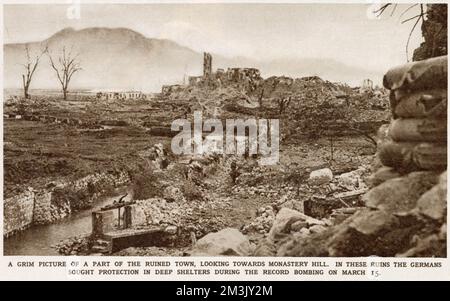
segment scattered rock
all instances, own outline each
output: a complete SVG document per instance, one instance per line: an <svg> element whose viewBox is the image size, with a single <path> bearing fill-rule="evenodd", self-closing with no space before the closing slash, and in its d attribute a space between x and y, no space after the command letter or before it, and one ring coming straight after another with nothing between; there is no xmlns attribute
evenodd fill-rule
<svg viewBox="0 0 450 301"><path fill-rule="evenodd" d="M275 256L277 251L276 245L271 241L267 239L264 239L260 241L260 242L256 247L252 255L255 256L262 257Z"/></svg>
<svg viewBox="0 0 450 301"><path fill-rule="evenodd" d="M297 232L304 228L305 228L309 225L308 224L307 222L303 220L301 220L294 222L291 226L291 231L293 232Z"/></svg>
<svg viewBox="0 0 450 301"><path fill-rule="evenodd" d="M165 228L165 232L167 232L167 233L172 235L177 234L178 227L177 229L177 227L172 225L173 226L169 226Z"/></svg>
<svg viewBox="0 0 450 301"><path fill-rule="evenodd" d="M309 228L304 228L300 229L299 233L304 236L308 236L307 235L311 234L311 230L310 229L312 228L307 229Z"/></svg>
<svg viewBox="0 0 450 301"><path fill-rule="evenodd" d="M218 232L208 234L199 240L198 240L193 249L190 253L193 256L218 256L222 255L233 256L247 256L251 254L251 247L248 238L236 229L232 228L226 228Z"/></svg>
<svg viewBox="0 0 450 301"><path fill-rule="evenodd" d="M336 177L336 179L341 187L343 187L348 190L356 190L362 188L363 182L361 176L363 170L358 169L350 172L344 173Z"/></svg>
<svg viewBox="0 0 450 301"><path fill-rule="evenodd" d="M430 172L412 172L406 176L389 180L372 189L362 197L366 205L371 208L375 208L399 215L407 214L416 207L417 201L422 195L436 184L438 179L437 174Z"/></svg>
<svg viewBox="0 0 450 301"><path fill-rule="evenodd" d="M363 209L352 216L332 230L333 235L329 238L327 238L325 243L329 256L335 257L346 256L368 256L376 254L378 256L395 256L399 251L404 250L409 246L412 236L424 226L413 221L409 224L402 224L398 218L393 215L381 210Z"/></svg>
<svg viewBox="0 0 450 301"><path fill-rule="evenodd" d="M333 179L333 175L332 171L328 168L326 168L317 170L311 172L309 177L308 182L310 185L317 186L325 184L327 184Z"/></svg>
<svg viewBox="0 0 450 301"><path fill-rule="evenodd" d="M169 186L165 188L163 192L163 198L167 200L169 202L180 202L185 201L185 198L181 190L177 187L176 187Z"/></svg>
<svg viewBox="0 0 450 301"><path fill-rule="evenodd" d="M242 228L243 233L246 234L250 232L257 232L263 234L268 233L271 228L272 227L275 216L272 206L265 206L267 207L263 207L259 208L257 213L258 215L250 224L246 225Z"/></svg>
<svg viewBox="0 0 450 301"><path fill-rule="evenodd" d="M56 245L51 247L57 250L59 254L66 255L85 255L89 253L90 238L87 236L76 236L78 237L74 237L64 240L63 240Z"/></svg>
<svg viewBox="0 0 450 301"><path fill-rule="evenodd" d="M282 207L292 209L297 211L304 212L304 206L303 201L293 198L290 199L286 201L287 202L282 203L280 207Z"/></svg>
<svg viewBox="0 0 450 301"><path fill-rule="evenodd" d="M291 227L295 222L300 221L304 222L308 225L321 225L325 224L321 221L294 210L286 208L282 208L278 213L275 218L273 225L269 233L268 238L275 241L280 239L284 237L291 231Z"/></svg>
<svg viewBox="0 0 450 301"><path fill-rule="evenodd" d="M318 233L320 233L326 230L326 227L321 225L315 225L309 228L309 232L313 234Z"/></svg>
<svg viewBox="0 0 450 301"><path fill-rule="evenodd" d="M445 240L447 237L447 223L446 223L442 224L442 225L440 229L439 235L440 239Z"/></svg>
<svg viewBox="0 0 450 301"><path fill-rule="evenodd" d="M447 203L447 174L445 171L440 177L439 183L432 188L421 196L417 202L417 208L418 212L432 219L439 220L443 219L446 215Z"/></svg>
<svg viewBox="0 0 450 301"><path fill-rule="evenodd" d="M433 234L423 238L418 238L416 243L414 247L403 253L396 254L396 257L429 257L429 254L433 254L434 257L439 257L443 258L447 257L446 250L445 238L441 238L438 234Z"/></svg>
<svg viewBox="0 0 450 301"><path fill-rule="evenodd" d="M384 230L388 230L393 228L398 222L396 218L392 215L384 211L378 210L361 210L351 217L351 221L349 227L354 229L360 233L364 235L375 235L380 232Z"/></svg>

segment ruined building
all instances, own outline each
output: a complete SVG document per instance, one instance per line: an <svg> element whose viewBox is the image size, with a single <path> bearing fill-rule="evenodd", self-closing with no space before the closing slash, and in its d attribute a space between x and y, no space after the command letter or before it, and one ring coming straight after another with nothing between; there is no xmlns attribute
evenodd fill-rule
<svg viewBox="0 0 450 301"><path fill-rule="evenodd" d="M203 77L204 79L208 79L211 76L212 72L212 57L210 53L204 52L203 69Z"/></svg>
<svg viewBox="0 0 450 301"><path fill-rule="evenodd" d="M257 79L261 78L259 69L254 68L228 68L226 72L226 76L229 81L237 82L242 81L246 79Z"/></svg>
<svg viewBox="0 0 450 301"><path fill-rule="evenodd" d="M219 87L228 86L232 86L238 89L248 92L253 92L262 80L263 80L259 70L255 68L227 68L226 72L223 68L218 68L214 73L212 67L212 56L210 53L204 52L203 57L203 75L199 76L188 76L188 86L178 85L166 85L162 87L162 95L168 95L174 92L177 92L184 89L184 88L197 86L200 87L206 87L214 89Z"/></svg>
<svg viewBox="0 0 450 301"><path fill-rule="evenodd" d="M145 94L144 94L140 91L100 91L102 92L97 92L96 95L97 99L106 100L121 100L140 99L145 99Z"/></svg>
<svg viewBox="0 0 450 301"><path fill-rule="evenodd" d="M373 81L370 79L365 79L363 82L363 86L362 84L363 89L371 91L372 89L373 91Z"/></svg>
<svg viewBox="0 0 450 301"><path fill-rule="evenodd" d="M185 87L184 85L176 84L172 85L163 85L162 88L162 95L170 95L171 93L178 92L182 91Z"/></svg>
<svg viewBox="0 0 450 301"><path fill-rule="evenodd" d="M359 90L360 93L371 92L374 90L373 85L373 81L369 79L365 79L362 84L362 85Z"/></svg>
<svg viewBox="0 0 450 301"><path fill-rule="evenodd" d="M212 58L211 54L204 52L203 69L203 76L193 76L189 77L189 85L192 86L200 84L202 85L206 85L210 87L216 87L226 85L231 85L238 86L242 88L247 88L254 89L256 85L262 78L258 69L254 68L229 68L225 71L224 69L218 68L215 73L212 70Z"/></svg>

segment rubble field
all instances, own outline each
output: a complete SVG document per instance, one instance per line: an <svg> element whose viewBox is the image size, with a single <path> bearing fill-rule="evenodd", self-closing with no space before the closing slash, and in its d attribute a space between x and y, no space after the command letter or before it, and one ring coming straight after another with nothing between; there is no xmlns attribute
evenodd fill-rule
<svg viewBox="0 0 450 301"><path fill-rule="evenodd" d="M154 246L125 248L113 255L163 255L328 256L350 256L415 254L440 256L445 228L440 220L434 223L426 219L417 223L417 217L400 218L368 206L364 198L370 189L382 181L373 176L381 166L376 154L380 139L379 126L388 123L391 116L387 91L379 88L378 93L362 91L313 77L305 79L268 78L251 93L234 86L215 88L196 86L166 94L153 95L145 100L105 101L96 99L63 101L54 97L36 96L28 100L13 98L5 103L5 144L5 195L13 196L30 186L36 189L48 187L54 180L75 179L107 170L125 171L128 175L127 185L137 217L131 230L156 229L166 234ZM276 118L280 120L280 159L277 165L259 166L256 157L212 154L204 156L175 156L171 151L171 122L178 118L191 119L195 110L201 110L204 116L224 120L228 118ZM91 238L76 236L54 246L62 255L97 254L101 248ZM434 250L411 251L425 240L433 240ZM442 182L442 177L433 176L421 193ZM382 236L396 227L400 230L399 241ZM291 91L289 95L277 96L277 85L281 85L280 91ZM368 240L363 249L354 245L359 240ZM289 99L281 109L279 99ZM424 227L421 233L417 233L418 224ZM373 246L368 242L381 240ZM395 243L398 248L387 248Z"/></svg>

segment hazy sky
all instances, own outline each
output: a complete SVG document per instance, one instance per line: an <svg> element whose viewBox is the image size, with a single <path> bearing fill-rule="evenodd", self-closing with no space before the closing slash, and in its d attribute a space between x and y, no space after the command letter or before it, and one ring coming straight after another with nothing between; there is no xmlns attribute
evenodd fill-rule
<svg viewBox="0 0 450 301"><path fill-rule="evenodd" d="M385 70L406 61L405 46L413 21L402 25L400 21L412 16L417 12L413 9L400 19L400 13L408 6L400 5L393 16L388 13L381 19L370 18L370 6L366 4L202 4L131 4L113 5L91 4L81 5L81 19L68 19L67 14L68 5L40 5L5 5L4 10L4 43L24 42L43 40L63 28L70 27L77 29L96 26L113 27L126 27L137 31L148 37L167 38L198 51L208 51L228 56L247 56L259 59L287 57L310 58L330 58L354 66L372 70ZM410 53L418 46L422 39L418 25L410 43Z"/></svg>

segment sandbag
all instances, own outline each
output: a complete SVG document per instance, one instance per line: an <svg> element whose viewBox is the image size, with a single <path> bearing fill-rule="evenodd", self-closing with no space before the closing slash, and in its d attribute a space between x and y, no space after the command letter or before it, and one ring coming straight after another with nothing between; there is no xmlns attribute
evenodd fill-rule
<svg viewBox="0 0 450 301"><path fill-rule="evenodd" d="M447 91L442 89L436 89L438 90L420 91L414 92L410 94L405 96L398 100L394 110L396 116L406 118L412 118L416 117L420 118L429 117L441 118L447 116Z"/></svg>
<svg viewBox="0 0 450 301"><path fill-rule="evenodd" d="M443 170L447 168L447 144L420 143L414 148L413 155L413 159L416 165L420 168L426 170L432 170L436 171L439 170Z"/></svg>
<svg viewBox="0 0 450 301"><path fill-rule="evenodd" d="M414 62L396 67L387 72L383 79L383 83L384 87L390 90L395 90L399 89L406 90L420 90L438 88L447 88L447 56L441 56L439 57L431 58L426 60Z"/></svg>
<svg viewBox="0 0 450 301"><path fill-rule="evenodd" d="M388 180L399 177L402 175L397 171L393 168L384 166L380 168L368 178L369 187L371 188L375 187Z"/></svg>
<svg viewBox="0 0 450 301"><path fill-rule="evenodd" d="M447 144L424 143L402 142L385 142L379 146L378 155L381 163L385 166L391 167L398 171L407 172L421 170L439 171L447 169Z"/></svg>
<svg viewBox="0 0 450 301"><path fill-rule="evenodd" d="M447 138L447 120L445 119L426 118L422 119L414 118L402 118L393 120L389 128L389 134L391 138L395 141L429 142L446 142Z"/></svg>
<svg viewBox="0 0 450 301"><path fill-rule="evenodd" d="M412 152L417 143L398 143L391 141L387 141L378 145L378 150L377 154L380 161L382 165L393 168L398 171L417 170L419 169L413 164L412 157Z"/></svg>

